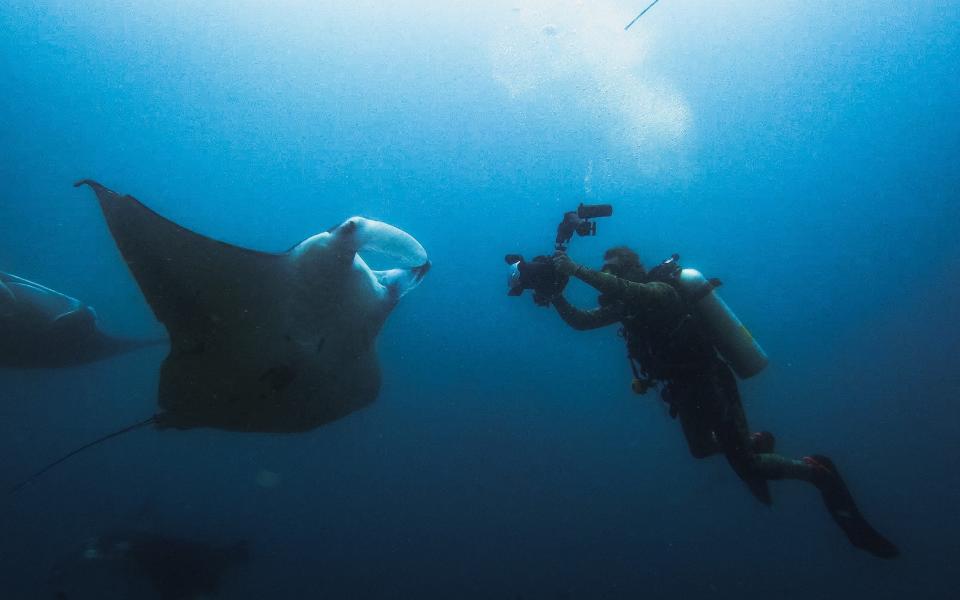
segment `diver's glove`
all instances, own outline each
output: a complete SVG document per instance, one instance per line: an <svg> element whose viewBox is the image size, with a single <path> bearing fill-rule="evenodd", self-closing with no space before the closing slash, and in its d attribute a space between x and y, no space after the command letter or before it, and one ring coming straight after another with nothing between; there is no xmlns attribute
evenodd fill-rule
<svg viewBox="0 0 960 600"><path fill-rule="evenodd" d="M535 305L544 307L549 306L553 298L552 294L542 292L534 290L532 297Z"/></svg>
<svg viewBox="0 0 960 600"><path fill-rule="evenodd" d="M542 262L552 266L552 271L551 276L543 278L533 290L533 298L535 303L539 306L548 306L551 302L553 298L561 294L569 281L569 275L556 268L556 258L552 259L545 256L538 256L532 260Z"/></svg>
<svg viewBox="0 0 960 600"><path fill-rule="evenodd" d="M581 267L576 263L564 252L558 250L553 257L553 263L555 271L558 276L567 277L567 278L575 273Z"/></svg>
<svg viewBox="0 0 960 600"><path fill-rule="evenodd" d="M569 280L566 275L555 274L553 282L538 289L533 289L533 298L535 303L539 306L549 306L554 299L561 295Z"/></svg>

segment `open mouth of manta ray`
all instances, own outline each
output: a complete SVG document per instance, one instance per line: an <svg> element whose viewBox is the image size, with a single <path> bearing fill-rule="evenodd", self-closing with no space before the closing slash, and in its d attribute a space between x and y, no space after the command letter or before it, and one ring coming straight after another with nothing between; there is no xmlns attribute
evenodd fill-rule
<svg viewBox="0 0 960 600"><path fill-rule="evenodd" d="M361 217L352 217L337 228L348 232L354 239L359 260L372 272L381 285L394 288L400 296L416 287L430 268L431 264L423 247L414 237L397 227L383 222Z"/></svg>

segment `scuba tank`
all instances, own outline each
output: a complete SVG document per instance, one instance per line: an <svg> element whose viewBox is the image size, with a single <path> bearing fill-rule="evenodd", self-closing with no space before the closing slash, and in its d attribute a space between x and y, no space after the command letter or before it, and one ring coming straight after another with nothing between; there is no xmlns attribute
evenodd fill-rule
<svg viewBox="0 0 960 600"><path fill-rule="evenodd" d="M680 289L688 298L702 320L705 331L723 358L727 360L737 375L742 379L749 378L763 370L768 362L767 355L736 315L714 290L720 285L718 280L707 280L702 273L695 269L683 268L676 280Z"/></svg>

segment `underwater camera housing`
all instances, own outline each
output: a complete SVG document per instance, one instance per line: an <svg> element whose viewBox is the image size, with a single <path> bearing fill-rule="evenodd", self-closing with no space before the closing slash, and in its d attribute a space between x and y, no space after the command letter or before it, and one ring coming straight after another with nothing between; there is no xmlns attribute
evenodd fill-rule
<svg viewBox="0 0 960 600"><path fill-rule="evenodd" d="M563 290L569 278L559 276L554 270L552 258L542 255L527 261L520 254L507 254L504 259L510 267L508 278L508 296L520 296L525 289L534 290L534 300L537 305L544 306L549 305L549 298ZM588 205L581 203L576 210L566 212L557 227L555 242L555 251L565 251L567 245L576 233L580 237L596 235L596 223L589 219L612 216L614 208L609 204Z"/></svg>
<svg viewBox="0 0 960 600"><path fill-rule="evenodd" d="M553 294L562 290L565 286L567 278L558 276L554 267L552 259L548 256L540 255L527 262L520 254L510 254L505 256L505 260L509 266L508 281L508 296L520 296L525 289L530 289L534 291L534 300L537 305L544 306L549 305L549 299Z"/></svg>

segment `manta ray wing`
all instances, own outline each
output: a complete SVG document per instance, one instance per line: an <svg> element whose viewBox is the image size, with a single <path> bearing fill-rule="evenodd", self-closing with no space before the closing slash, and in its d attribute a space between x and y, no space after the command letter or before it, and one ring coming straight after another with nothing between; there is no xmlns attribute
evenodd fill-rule
<svg viewBox="0 0 960 600"><path fill-rule="evenodd" d="M87 184L94 190L111 232L124 259L156 316L168 329L173 346L184 349L203 344L220 331L253 318L259 312L274 310L268 290L275 286L275 279L282 274L284 254L261 252L236 246L195 233L161 216L130 195L122 196L94 181L84 180L74 185Z"/></svg>

